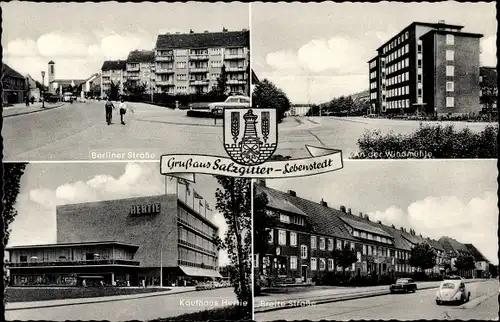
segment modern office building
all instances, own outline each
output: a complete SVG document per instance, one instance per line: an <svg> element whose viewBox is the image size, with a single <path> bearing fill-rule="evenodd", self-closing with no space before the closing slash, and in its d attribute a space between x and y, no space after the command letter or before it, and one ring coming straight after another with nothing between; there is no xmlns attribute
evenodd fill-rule
<svg viewBox="0 0 500 322"><path fill-rule="evenodd" d="M156 84L157 92L173 94L207 93L216 88L218 79L224 66L227 77L226 92L248 94L250 89L249 47L250 37L248 30L236 31L228 31L224 28L222 32L211 32L195 33L191 29L190 33L184 34L179 33L158 35L155 52L156 72Z"/></svg>
<svg viewBox="0 0 500 322"><path fill-rule="evenodd" d="M104 62L101 68L101 82L100 80L101 88L101 97L105 97L108 93L111 87L111 83L119 86L119 94L123 94L123 85L126 79L126 74L127 60L109 60Z"/></svg>
<svg viewBox="0 0 500 322"><path fill-rule="evenodd" d="M7 266L10 271L11 285L52 285L56 284L77 285L83 280L90 281L98 279L109 285L159 285L161 276L165 286L193 279L221 278L218 269L218 251L214 243L214 236L218 236L218 227L174 195L162 195L57 206L57 244L8 247L9 257Z"/></svg>
<svg viewBox="0 0 500 322"><path fill-rule="evenodd" d="M368 62L369 66L369 81L371 113L393 114L398 113L424 113L428 115L461 115L480 112L479 93L480 42L481 34L462 32L463 26L447 24L443 21L437 23L413 22L377 49L377 56Z"/></svg>
<svg viewBox="0 0 500 322"><path fill-rule="evenodd" d="M126 81L130 82L134 82L138 85L145 85L146 89L146 93L154 92L155 88L155 60L154 51L140 50L136 50L129 53L126 63Z"/></svg>

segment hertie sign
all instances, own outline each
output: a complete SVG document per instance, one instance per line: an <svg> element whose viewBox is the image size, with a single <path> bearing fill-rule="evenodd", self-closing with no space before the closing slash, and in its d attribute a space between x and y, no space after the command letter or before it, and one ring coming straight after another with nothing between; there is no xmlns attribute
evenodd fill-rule
<svg viewBox="0 0 500 322"><path fill-rule="evenodd" d="M160 203L156 203L154 204L134 205L130 208L130 215L136 216L137 215L148 215L157 214L161 211L161 207Z"/></svg>

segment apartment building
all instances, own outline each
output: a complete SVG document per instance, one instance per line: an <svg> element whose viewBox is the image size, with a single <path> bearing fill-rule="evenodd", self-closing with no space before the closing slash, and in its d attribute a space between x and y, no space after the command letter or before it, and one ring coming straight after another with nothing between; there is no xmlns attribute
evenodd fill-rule
<svg viewBox="0 0 500 322"><path fill-rule="evenodd" d="M119 85L119 94L123 94L123 85L126 79L126 74L127 60L109 60L104 62L101 68L101 98L107 96L111 87L111 83Z"/></svg>
<svg viewBox="0 0 500 322"><path fill-rule="evenodd" d="M370 104L372 113L392 114L403 113L424 113L430 115L460 115L479 112L481 108L479 102L479 68L480 42L481 34L469 33L462 32L463 26L453 25L441 21L437 23L414 22L405 28L377 49L377 56L368 62L369 66Z"/></svg>
<svg viewBox="0 0 500 322"><path fill-rule="evenodd" d="M497 83L498 79L496 67L491 67L481 66L480 69L480 99L482 107L484 113L491 112L496 113L498 112L497 107L498 87Z"/></svg>
<svg viewBox="0 0 500 322"><path fill-rule="evenodd" d="M137 84L142 84L146 85L146 93L150 93L155 91L155 58L154 51L142 50L136 50L129 53L126 63L126 81L133 82Z"/></svg>
<svg viewBox="0 0 500 322"><path fill-rule="evenodd" d="M184 34L179 33L159 35L157 39L155 56L156 70L156 91L165 93L178 94L207 93L216 88L218 79L224 67L227 77L227 85L226 92L239 93L248 95L250 87L249 48L249 31L245 30L239 31L228 31L224 28L222 32L211 32L195 33L191 29L190 33Z"/></svg>

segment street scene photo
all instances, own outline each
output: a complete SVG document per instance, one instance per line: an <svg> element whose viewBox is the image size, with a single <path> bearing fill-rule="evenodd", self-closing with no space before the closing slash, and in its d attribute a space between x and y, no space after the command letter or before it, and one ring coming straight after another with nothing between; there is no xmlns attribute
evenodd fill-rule
<svg viewBox="0 0 500 322"><path fill-rule="evenodd" d="M140 321L201 320L248 320L252 319L251 254L251 180L198 175L193 182L160 174L159 165L155 163L85 163L79 164L35 163L4 163L6 190L4 220L8 233L5 239L4 265L6 310L6 320L42 320L55 321L76 320Z"/></svg>
<svg viewBox="0 0 500 322"><path fill-rule="evenodd" d="M291 320L472 320L498 320L498 223L496 162L488 160L450 160L446 162L407 160L403 161L346 161L343 169L328 174L293 179L255 180L253 198L254 250L254 321Z"/></svg>
<svg viewBox="0 0 500 322"><path fill-rule="evenodd" d="M45 3L11 2L3 4L2 38L3 52L2 81L4 160L18 162L34 161L101 160L135 161L158 160L163 153L197 153L223 155L222 109L226 107L250 107L250 56L249 5L244 3L115 3ZM20 16L38 18L26 20L19 29Z"/></svg>
<svg viewBox="0 0 500 322"><path fill-rule="evenodd" d="M448 1L437 3L399 3L395 2L365 3L251 3L251 50L253 77L252 105L260 107L277 107L279 115L279 145L277 153L294 158L309 156L305 144L342 150L344 158L363 159L400 159L497 158L498 115L497 110L496 8L494 3L462 3Z"/></svg>

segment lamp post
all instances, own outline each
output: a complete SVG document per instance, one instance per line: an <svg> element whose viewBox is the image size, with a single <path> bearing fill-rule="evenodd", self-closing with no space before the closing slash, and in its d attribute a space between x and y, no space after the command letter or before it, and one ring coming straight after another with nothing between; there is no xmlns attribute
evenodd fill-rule
<svg viewBox="0 0 500 322"><path fill-rule="evenodd" d="M42 90L41 88L42 92L42 108L44 108L44 83L45 71L41 71L42 81Z"/></svg>

